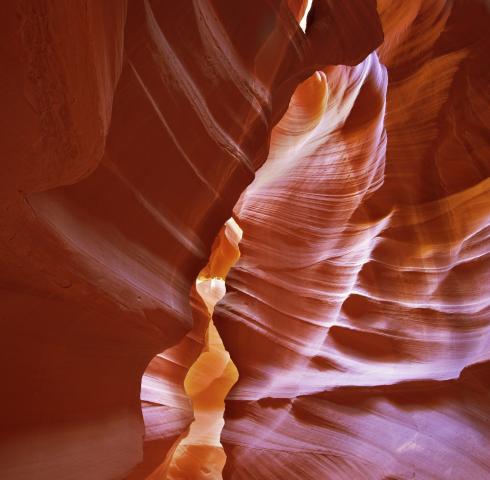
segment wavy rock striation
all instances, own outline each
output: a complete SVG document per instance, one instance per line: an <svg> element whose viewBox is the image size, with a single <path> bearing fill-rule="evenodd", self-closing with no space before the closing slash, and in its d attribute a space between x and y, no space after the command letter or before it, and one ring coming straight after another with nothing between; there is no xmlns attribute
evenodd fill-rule
<svg viewBox="0 0 490 480"><path fill-rule="evenodd" d="M298 25L308 3L302 0L84 1L11 0L3 5L0 34L1 159L0 194L1 401L0 478L7 480L74 480L139 479L166 475L219 478L226 450L225 479L485 478L490 476L488 255L489 191L488 5L482 0L344 0L313 0L305 33ZM222 231L211 257L212 242L231 213L244 230L241 258L228 277L226 297L213 309L224 288L222 281L237 253ZM227 350L241 375L226 403L224 430L219 440L223 396L235 379ZM203 350L214 364L199 364Z"/></svg>
<svg viewBox="0 0 490 480"><path fill-rule="evenodd" d="M367 44L340 46L324 51L325 39L337 39L343 28L329 2L322 0L306 36L283 0L165 2L156 0L51 2L43 0L14 0L3 5L1 24L1 113L0 154L4 163L0 183L1 376L2 380L0 478L5 479L95 479L121 478L143 458L140 389L142 373L156 354L176 347L193 326L189 294L197 274L207 262L211 244L237 200L267 156L270 131L286 109L293 90L319 66L339 60L354 63L381 42L380 22L375 22ZM155 374L152 395L143 395L147 433L163 442L158 450L163 457L192 418L180 382L200 351L200 341L191 341L175 369L161 361ZM360 9L362 14L377 18L373 0Z"/></svg>
<svg viewBox="0 0 490 480"><path fill-rule="evenodd" d="M305 38L298 26L298 21L306 10L306 2L289 2L290 12L284 2L269 2L269 14L277 15L276 20L296 47L296 55L303 50L302 65L288 57L289 53L278 46L278 38L269 38L262 48L254 67L255 72L270 76L274 71L284 79L283 70L289 61L290 77L286 80L276 81L272 90L272 124L283 114L296 84L309 75L314 69L323 63L341 62L350 64L356 63L380 42L382 33L377 14L373 2L354 2L334 11L329 2L317 2L318 11L309 20L310 29ZM190 405L183 387L185 377L201 351L205 338L206 315L202 315L202 307L194 292L191 298L194 314L194 329L177 345L157 355L149 365L143 377L141 397L145 422L145 461L130 478L140 478L150 472L160 472L169 466L164 462L166 452L180 439L179 434L186 429L192 418ZM338 46L338 37L346 36L345 30L341 26L341 15L347 17L346 30L369 34L369 38L362 44L344 41L345 45ZM253 27L257 21L257 13L267 7L267 2L258 2L254 13L243 5L244 11L237 18L246 19ZM275 67L278 54L284 55L283 65ZM196 454L194 464L202 463L198 456L206 457L207 453ZM353 21L365 20L369 27L361 27ZM240 22L240 28L234 32L240 35L246 23ZM325 22L333 12L337 16ZM209 457L210 466L215 462L213 458ZM180 468L184 469L184 462L180 462ZM208 474L213 478L214 473L210 470ZM352 9L359 10L352 16ZM191 477L199 474L194 470ZM329 45L330 49L324 50L325 45ZM239 3L234 8L242 8ZM267 64L267 70L261 71ZM292 17L291 12L297 17Z"/></svg>
<svg viewBox="0 0 490 480"><path fill-rule="evenodd" d="M215 311L215 322L241 376L227 400L223 441L228 458L224 477L230 479L302 479L487 478L490 474L489 414L490 342L488 239L490 213L488 83L488 10L482 2L448 2L436 0L404 3L388 1L377 2L386 38L382 46L355 67L327 67L299 85L284 117L273 131L269 156L233 211L244 232L241 258L228 277L228 292Z"/></svg>

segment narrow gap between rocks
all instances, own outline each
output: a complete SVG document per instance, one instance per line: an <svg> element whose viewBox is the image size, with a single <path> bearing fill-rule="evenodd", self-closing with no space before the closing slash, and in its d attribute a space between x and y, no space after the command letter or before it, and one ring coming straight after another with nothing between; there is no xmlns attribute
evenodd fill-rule
<svg viewBox="0 0 490 480"><path fill-rule="evenodd" d="M195 480L204 479L222 479L222 473L226 460L226 455L220 441L221 432L224 424L225 397L238 379L239 374L223 344L212 318L215 305L226 293L225 279L230 269L238 259L240 254L238 245L242 237L242 231L234 219L229 219L222 228L214 242L208 264L201 271L196 279L195 292L197 303L193 305L194 315L207 315L207 324L202 351L186 375L184 384L185 390L192 402L194 419L189 428L177 441L167 458L165 472L159 479L175 480L191 478Z"/></svg>

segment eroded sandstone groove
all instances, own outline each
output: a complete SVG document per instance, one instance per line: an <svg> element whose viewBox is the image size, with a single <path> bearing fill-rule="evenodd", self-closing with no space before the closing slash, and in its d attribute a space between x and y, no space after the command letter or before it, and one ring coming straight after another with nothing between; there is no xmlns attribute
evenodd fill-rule
<svg viewBox="0 0 490 480"><path fill-rule="evenodd" d="M8 480L144 479L181 458L181 470L198 465L201 473L219 476L223 458L215 432L214 438L193 437L214 445L192 460L184 438L190 426L207 422L194 410L186 389L198 407L206 383L221 369L232 368L212 332L206 336L210 312L198 291L222 292L221 276L211 269L194 283L209 260L212 244L227 218L234 217L243 229L242 256L227 278L227 293L213 311L213 321L241 375L227 398L221 442L227 455L224 479L488 478L489 474L489 201L489 10L484 0L313 0L305 31L298 25L308 2L301 0L106 0L14 0L3 3L0 24L0 157L3 163L0 178L0 478ZM197 370L205 341L218 360L202 383L185 378ZM204 470L207 453L216 469Z"/></svg>

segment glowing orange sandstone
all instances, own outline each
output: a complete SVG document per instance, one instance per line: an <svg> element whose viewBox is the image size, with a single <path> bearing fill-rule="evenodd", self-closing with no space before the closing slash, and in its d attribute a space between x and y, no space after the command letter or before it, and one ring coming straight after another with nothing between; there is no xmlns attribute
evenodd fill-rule
<svg viewBox="0 0 490 480"><path fill-rule="evenodd" d="M212 318L215 304L226 294L225 278L230 268L239 258L238 244L243 232L233 219L229 219L215 240L209 262L196 279L196 291L207 311L209 323L205 336L202 352L187 374L184 384L185 390L192 401L194 416L194 420L187 433L179 439L175 448L171 450L166 462L152 475L150 479L214 479L220 478L226 459L220 440L220 436L224 423L223 417L225 405L224 400L229 391L238 378L238 372L223 344Z"/></svg>

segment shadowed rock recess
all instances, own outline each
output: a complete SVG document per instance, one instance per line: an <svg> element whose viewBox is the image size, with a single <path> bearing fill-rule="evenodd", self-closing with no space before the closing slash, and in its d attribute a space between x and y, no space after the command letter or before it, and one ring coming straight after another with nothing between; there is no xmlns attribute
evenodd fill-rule
<svg viewBox="0 0 490 480"><path fill-rule="evenodd" d="M463 480L490 479L490 8L487 0L71 0L11 0L2 3L0 38L0 330L0 479L5 480Z"/></svg>

